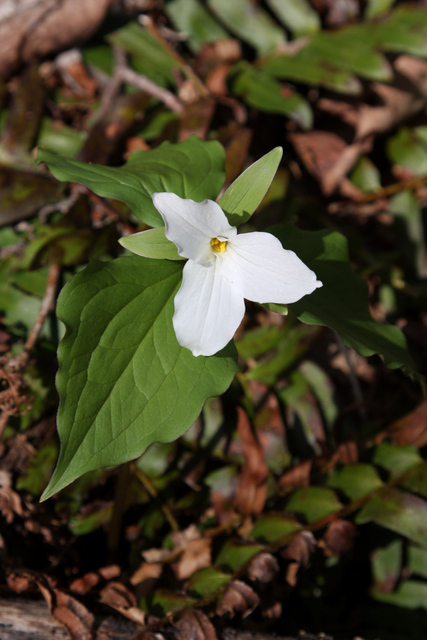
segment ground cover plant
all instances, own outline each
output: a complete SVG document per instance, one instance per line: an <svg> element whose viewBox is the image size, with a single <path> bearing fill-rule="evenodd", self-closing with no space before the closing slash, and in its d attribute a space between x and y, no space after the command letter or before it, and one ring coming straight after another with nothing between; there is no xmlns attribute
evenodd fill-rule
<svg viewBox="0 0 427 640"><path fill-rule="evenodd" d="M51 618L44 633L83 638L220 638L243 629L290 636L325 633L334 638L418 638L427 631L427 461L425 219L427 160L427 12L423 3L363 2L186 1L93 3L76 16L67 4L41 1L5 15L9 42L0 55L0 252L0 459L1 557L0 630L13 634L19 618L29 619L33 599L45 599Z"/></svg>

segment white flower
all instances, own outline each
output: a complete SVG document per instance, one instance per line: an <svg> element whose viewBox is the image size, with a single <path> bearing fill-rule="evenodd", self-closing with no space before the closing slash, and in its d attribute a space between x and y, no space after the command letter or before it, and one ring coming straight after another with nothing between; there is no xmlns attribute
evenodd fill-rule
<svg viewBox="0 0 427 640"><path fill-rule="evenodd" d="M293 303L322 285L311 270L291 251L283 249L279 240L269 233L255 232L238 235L235 227L230 226L224 213L216 202L209 200L198 203L190 199L183 199L172 193L154 193L153 204L165 220L165 236L176 245L179 255L188 259L184 267L182 284L175 298L173 325L179 344L191 350L194 356L202 355L207 356L213 355L229 343L243 318L245 310L244 299L262 303Z"/></svg>

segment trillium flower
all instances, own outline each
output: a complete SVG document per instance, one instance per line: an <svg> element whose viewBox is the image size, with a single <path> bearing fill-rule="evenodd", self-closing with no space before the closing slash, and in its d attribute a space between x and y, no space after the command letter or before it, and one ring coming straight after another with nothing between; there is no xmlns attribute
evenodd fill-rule
<svg viewBox="0 0 427 640"><path fill-rule="evenodd" d="M259 303L273 303L286 304L295 302L322 285L314 273L296 255L293 251L285 250L278 239L269 233L259 232L237 234L237 229L229 224L224 212L216 202L209 200L198 203L190 199L183 199L172 193L154 193L153 198L154 205L165 221L165 236L176 245L179 255L188 259L184 267L182 284L174 300L175 308L173 324L177 339L180 345L191 350L194 356L215 354L229 343L242 320L245 312L244 298Z"/></svg>

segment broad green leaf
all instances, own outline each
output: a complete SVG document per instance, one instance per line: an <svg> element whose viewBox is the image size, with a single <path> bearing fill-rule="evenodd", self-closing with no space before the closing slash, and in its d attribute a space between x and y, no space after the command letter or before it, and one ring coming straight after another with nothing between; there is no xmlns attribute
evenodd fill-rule
<svg viewBox="0 0 427 640"><path fill-rule="evenodd" d="M358 161L351 173L350 178L354 185L365 193L375 191L381 188L381 178L379 170L377 168L367 156L362 156Z"/></svg>
<svg viewBox="0 0 427 640"><path fill-rule="evenodd" d="M422 462L422 459L416 447L408 445L404 446L400 445L395 445L385 441L378 446L375 452L374 459L375 464L379 465L394 475L399 475L404 473Z"/></svg>
<svg viewBox="0 0 427 640"><path fill-rule="evenodd" d="M427 548L414 545L409 545L407 550L408 562L408 568L411 572L423 577L423 578L427 578Z"/></svg>
<svg viewBox="0 0 427 640"><path fill-rule="evenodd" d="M395 135L389 138L387 144L387 149L388 155L392 162L398 165L409 169L415 176L421 176L427 174L427 144L417 136L415 131L407 127L401 127Z"/></svg>
<svg viewBox="0 0 427 640"><path fill-rule="evenodd" d="M120 238L119 242L123 247L140 256L152 258L175 260L181 260L185 259L178 255L176 246L165 237L165 227L159 227Z"/></svg>
<svg viewBox="0 0 427 640"><path fill-rule="evenodd" d="M165 3L164 10L177 29L184 33L188 34L188 45L192 51L197 52L205 44L227 39L229 35L212 16L198 0L172 0Z"/></svg>
<svg viewBox="0 0 427 640"><path fill-rule="evenodd" d="M229 187L220 199L218 203L226 214L230 224L234 226L238 226L248 220L261 202L273 179L279 164L282 157L283 151L281 147L277 147L254 163L239 176Z"/></svg>
<svg viewBox="0 0 427 640"><path fill-rule="evenodd" d="M294 55L282 54L270 57L259 65L261 69L277 78L327 87L341 93L350 94L359 94L361 91L361 85L358 79L346 69L341 68L337 61L331 63L324 60L316 53L303 49Z"/></svg>
<svg viewBox="0 0 427 640"><path fill-rule="evenodd" d="M424 582L413 580L403 580L398 586L396 590L391 593L384 592L379 589L372 589L371 594L375 599L383 603L394 605L397 607L404 607L410 609L415 609L420 608L427 609L427 584Z"/></svg>
<svg viewBox="0 0 427 640"><path fill-rule="evenodd" d="M385 547L376 549L371 555L372 571L375 583L375 587L385 587L389 589L395 585L400 575L402 566L402 539L395 540Z"/></svg>
<svg viewBox="0 0 427 640"><path fill-rule="evenodd" d="M303 514L309 523L317 521L339 511L343 507L338 499L335 492L331 489L320 487L310 487L305 489L299 489L293 493L286 506L287 511L295 512L299 514Z"/></svg>
<svg viewBox="0 0 427 640"><path fill-rule="evenodd" d="M39 497L44 489L52 473L58 454L58 446L56 440L52 440L42 447L32 459L29 465L22 476L18 479L16 487L20 490L27 491L33 495Z"/></svg>
<svg viewBox="0 0 427 640"><path fill-rule="evenodd" d="M323 283L322 287L300 301L289 306L302 322L329 326L337 332L345 343L364 356L369 356L375 353L381 354L388 366L392 368L404 366L410 371L415 371L412 359L408 351L404 335L398 328L387 324L380 324L374 321L369 312L367 301L368 291L366 283L354 274L350 266L346 239L341 234L327 230L312 232L302 231L287 223L268 230L279 238L285 249L292 249L312 269Z"/></svg>
<svg viewBox="0 0 427 640"><path fill-rule="evenodd" d="M339 470L334 470L328 481L328 485L336 489L340 489L352 500L356 500L381 487L383 483L378 474L377 470L370 464L360 464L348 465Z"/></svg>
<svg viewBox="0 0 427 640"><path fill-rule="evenodd" d="M267 4L282 22L297 36L308 34L318 31L321 26L319 14L312 8L308 0L286 0L284 3L283 0L267 0Z"/></svg>
<svg viewBox="0 0 427 640"><path fill-rule="evenodd" d="M402 484L403 487L408 489L412 492L427 497L427 462L424 462L418 466L418 467Z"/></svg>
<svg viewBox="0 0 427 640"><path fill-rule="evenodd" d="M226 584L230 581L230 576L213 567L207 567L196 572L190 577L187 583L189 592L202 598L207 596Z"/></svg>
<svg viewBox="0 0 427 640"><path fill-rule="evenodd" d="M277 380L280 374L287 370L296 364L296 362L308 348L310 344L309 340L309 336L313 335L313 328L299 324L286 331L284 336L277 345L275 352L271 357L256 364L250 369L246 375L247 380L258 380L272 386Z"/></svg>
<svg viewBox="0 0 427 640"><path fill-rule="evenodd" d="M208 0L208 5L212 11L230 31L255 48L259 56L267 55L277 49L286 39L285 32L273 21L271 17L254 2L249 0Z"/></svg>
<svg viewBox="0 0 427 640"><path fill-rule="evenodd" d="M157 589L140 599L139 606L142 610L159 618L189 606L193 605L196 601L192 598L183 596L175 591L169 591L165 589Z"/></svg>
<svg viewBox="0 0 427 640"><path fill-rule="evenodd" d="M215 200L225 179L224 166L225 155L223 147L217 141L205 142L193 135L183 142L176 144L165 142L155 149L148 151L135 151L124 165L118 168L85 163L59 156L43 149L39 149L37 162L46 162L56 179L78 182L83 184L102 197L114 198L125 202L142 221L153 227L163 226L163 220L151 201L154 192L173 192L181 197L201 201L206 198Z"/></svg>
<svg viewBox="0 0 427 640"><path fill-rule="evenodd" d="M356 524L363 524L372 521L385 528L389 529L414 541L423 545L427 545L427 502L420 498L409 493L393 487L389 487L370 500L356 516Z"/></svg>
<svg viewBox="0 0 427 640"><path fill-rule="evenodd" d="M323 417L327 425L332 429L339 412L336 400L334 396L335 390L333 383L322 367L309 360L304 360L298 367L299 371L303 376L317 399L321 408Z"/></svg>
<svg viewBox="0 0 427 640"><path fill-rule="evenodd" d="M426 248L426 243L424 231L424 208L414 191L408 189L397 194L390 199L389 210L394 217L396 230L396 242L400 252L402 262L407 269L409 275L415 273L418 277L422 278L427 275Z"/></svg>
<svg viewBox="0 0 427 640"><path fill-rule="evenodd" d="M246 359L260 357L275 347L281 339L287 332L286 328L281 328L276 325L265 325L251 331L245 332L243 336L235 343L239 354Z"/></svg>
<svg viewBox="0 0 427 640"><path fill-rule="evenodd" d="M267 514L259 517L250 533L250 537L262 543L271 543L279 540L300 530L302 526L296 519L291 516L283 516L279 514Z"/></svg>
<svg viewBox="0 0 427 640"><path fill-rule="evenodd" d="M370 19L378 17L382 15L388 11L394 3L394 0L367 0L367 5L365 11L365 18Z"/></svg>
<svg viewBox="0 0 427 640"><path fill-rule="evenodd" d="M359 37L359 31L357 27L343 29L333 32L322 31L315 35L308 46L301 52L302 56L313 56L324 64L332 64L338 67L371 80L384 81L390 81L393 76L392 69L384 57L374 49L374 45Z"/></svg>
<svg viewBox="0 0 427 640"><path fill-rule="evenodd" d="M70 157L74 157L79 151L87 138L87 133L65 125L58 126L58 123L49 118L43 118L39 132L37 144L53 152Z"/></svg>
<svg viewBox="0 0 427 640"><path fill-rule="evenodd" d="M391 13L389 18L381 22L364 25L360 25L361 30L368 28L371 32L372 42L377 46L384 50L389 51L404 52L417 56L423 57L427 56L427 13L424 8L418 8L401 6Z"/></svg>
<svg viewBox="0 0 427 640"><path fill-rule="evenodd" d="M58 352L60 368L57 378L57 385L61 400L58 418L58 429L61 440L61 452L57 467L43 498L49 497L86 472L104 466L113 466L137 458L152 442L170 442L184 433L196 418L206 398L223 393L230 383L237 369L234 347L232 343L218 354L209 358L193 356L190 351L179 346L172 325L173 299L181 280L182 264L177 262L153 260L132 256L118 259L108 263L92 262L63 289L58 302L57 315L66 325L67 330Z"/></svg>
<svg viewBox="0 0 427 640"><path fill-rule="evenodd" d="M313 118L312 111L308 103L300 94L285 87L278 81L262 70L244 63L239 63L232 68L229 77L233 79L232 84L233 93L239 96L250 106L268 113L277 113L287 116L304 129L312 128Z"/></svg>
<svg viewBox="0 0 427 640"><path fill-rule="evenodd" d="M108 36L108 40L113 44L122 48L126 51L131 54L134 65L139 72L147 76L162 86L171 85L176 85L176 78L173 70L184 66L164 48L160 40L155 37L152 33L135 21L131 21L122 28Z"/></svg>
<svg viewBox="0 0 427 640"><path fill-rule="evenodd" d="M215 562L216 566L229 570L234 572L239 569L259 552L263 551L264 547L259 545L240 542L227 541L221 548Z"/></svg>

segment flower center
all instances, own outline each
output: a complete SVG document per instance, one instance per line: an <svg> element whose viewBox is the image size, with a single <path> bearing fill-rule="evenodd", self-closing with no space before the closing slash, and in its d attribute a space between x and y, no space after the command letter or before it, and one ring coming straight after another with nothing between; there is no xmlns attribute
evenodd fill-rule
<svg viewBox="0 0 427 640"><path fill-rule="evenodd" d="M226 248L227 242L227 240L223 241L217 238L212 238L210 243L212 248L215 252L224 252Z"/></svg>

